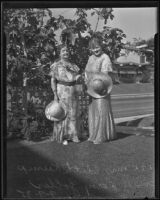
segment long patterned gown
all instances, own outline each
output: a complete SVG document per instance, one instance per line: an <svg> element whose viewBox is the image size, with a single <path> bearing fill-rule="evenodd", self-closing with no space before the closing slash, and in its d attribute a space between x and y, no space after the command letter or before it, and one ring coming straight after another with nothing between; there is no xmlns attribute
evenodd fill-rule
<svg viewBox="0 0 160 200"><path fill-rule="evenodd" d="M80 133L79 112L79 105L77 92L76 87L76 85L71 86L67 86L62 84L56 83L57 84L53 85L57 89L57 93L59 100L63 105L67 112L67 116L63 121L55 122L54 121L53 136L52 140L62 143L64 139L71 140L77 140ZM75 78L79 71L79 68L74 64L69 63L65 64L63 61L59 60L59 61L51 65L51 75L54 80L69 82L75 81Z"/></svg>
<svg viewBox="0 0 160 200"><path fill-rule="evenodd" d="M88 118L89 132L89 136L88 140L98 144L99 143L101 143L115 139L116 139L117 135L115 130L115 126L114 121L112 110L111 103L110 95L108 95L104 98L97 99L92 97L92 101L89 106ZM112 72L112 65L110 59L107 55L103 53L100 57L97 57L93 55L89 58L85 71L88 76L96 72L100 72L105 73Z"/></svg>

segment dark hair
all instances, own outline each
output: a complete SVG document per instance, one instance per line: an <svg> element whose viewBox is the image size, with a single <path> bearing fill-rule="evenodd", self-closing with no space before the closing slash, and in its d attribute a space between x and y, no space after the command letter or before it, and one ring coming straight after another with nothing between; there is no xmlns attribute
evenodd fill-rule
<svg viewBox="0 0 160 200"><path fill-rule="evenodd" d="M89 49L91 49L95 47L97 45L101 46L102 47L103 46L102 39L98 38L99 37L94 37L90 40L89 45Z"/></svg>
<svg viewBox="0 0 160 200"><path fill-rule="evenodd" d="M65 47L68 49L70 49L67 47L69 46L65 44L61 44L57 46L57 50L60 54L61 49Z"/></svg>
<svg viewBox="0 0 160 200"><path fill-rule="evenodd" d="M61 44L57 46L57 50L56 53L57 51L57 56L56 56L58 59L59 60L60 53L61 49L63 49L65 46L69 51L69 49L68 45L64 44Z"/></svg>

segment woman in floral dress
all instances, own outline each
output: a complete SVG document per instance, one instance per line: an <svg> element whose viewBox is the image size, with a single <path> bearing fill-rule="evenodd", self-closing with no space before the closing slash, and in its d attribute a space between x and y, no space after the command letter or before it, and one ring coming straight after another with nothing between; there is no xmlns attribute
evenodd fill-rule
<svg viewBox="0 0 160 200"><path fill-rule="evenodd" d="M109 94L104 98L93 98L92 96L92 101L89 106L89 114L88 118L89 128L89 136L88 141L90 141L94 143L94 144L98 144L115 139L117 137L115 129L115 127L112 110L110 98L110 94ZM109 56L102 51L102 46L101 41L97 38L93 38L90 42L89 46L93 54L89 58L87 65L85 69L86 78L86 82L88 81L90 76L91 77L95 73L102 73L102 74L107 76L109 72L112 72L112 65Z"/></svg>
<svg viewBox="0 0 160 200"><path fill-rule="evenodd" d="M53 136L52 140L65 144L63 145L67 145L69 140L73 141L74 142L79 142L79 138L78 137L80 133L79 114L79 107L78 96L76 88L76 85L77 81L80 77L79 72L79 68L74 64L69 61L69 51L66 45L61 45L60 50L60 59L56 62L51 65L51 87L54 93L54 100L62 103L64 107L67 112L66 118L63 120L58 122L54 122Z"/></svg>

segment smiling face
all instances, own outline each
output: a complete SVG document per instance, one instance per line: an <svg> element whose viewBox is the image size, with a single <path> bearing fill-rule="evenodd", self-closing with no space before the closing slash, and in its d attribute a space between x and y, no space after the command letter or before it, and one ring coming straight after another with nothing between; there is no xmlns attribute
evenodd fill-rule
<svg viewBox="0 0 160 200"><path fill-rule="evenodd" d="M67 48L68 47L63 47L60 52L60 55L61 59L66 60L70 59L69 58L69 52Z"/></svg>
<svg viewBox="0 0 160 200"><path fill-rule="evenodd" d="M97 44L97 45L94 46L91 50L94 55L98 57L99 56L102 54L102 50L101 46Z"/></svg>

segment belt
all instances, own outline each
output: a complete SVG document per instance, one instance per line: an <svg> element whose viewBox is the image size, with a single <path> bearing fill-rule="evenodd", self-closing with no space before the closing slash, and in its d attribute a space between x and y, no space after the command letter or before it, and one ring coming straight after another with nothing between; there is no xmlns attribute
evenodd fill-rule
<svg viewBox="0 0 160 200"><path fill-rule="evenodd" d="M61 81L57 80L57 83L60 84L67 86L72 86L76 85L76 81L69 82Z"/></svg>

